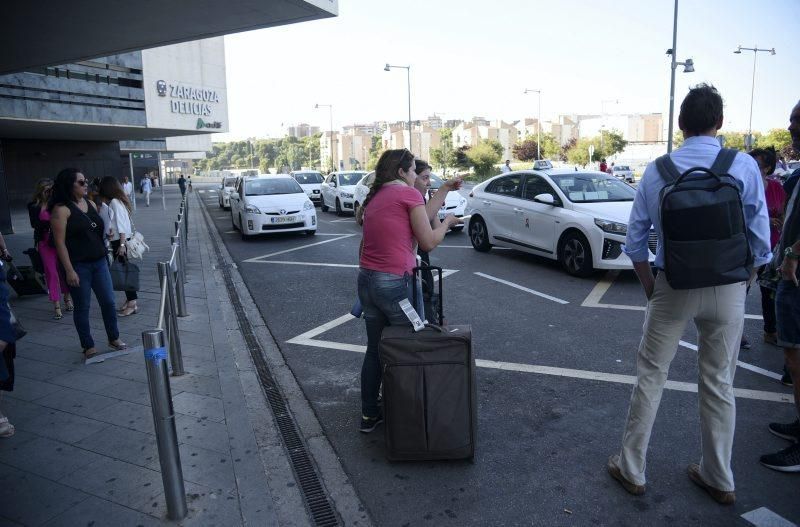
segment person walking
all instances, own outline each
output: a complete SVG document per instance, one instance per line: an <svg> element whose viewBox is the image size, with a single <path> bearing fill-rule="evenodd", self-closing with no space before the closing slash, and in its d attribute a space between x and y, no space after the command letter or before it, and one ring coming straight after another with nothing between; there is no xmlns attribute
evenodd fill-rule
<svg viewBox="0 0 800 527"><path fill-rule="evenodd" d="M65 168L56 177L48 209L52 215L51 224L58 256L66 274L66 281L70 289L75 306L73 318L85 358L89 359L97 354L89 322L90 302L92 289L100 306L109 346L117 350L127 349L127 345L119 339L119 335L112 283L107 260L107 253L104 241L104 225L95 205L86 199L87 179L77 168Z"/></svg>
<svg viewBox="0 0 800 527"><path fill-rule="evenodd" d="M110 221L105 227L106 237L110 242L112 257L118 261L125 263L128 259L127 250L127 242L131 237L133 232L130 214L132 210L132 206L116 178L107 175L100 182L100 198L109 209L110 213ZM137 300L138 296L136 291L125 290L126 302L117 311L118 316L125 317L138 313Z"/></svg>
<svg viewBox="0 0 800 527"><path fill-rule="evenodd" d="M761 456L760 461L762 465L777 471L800 473L800 270L797 263L800 258L800 177L800 169L798 167L786 181L784 189L790 197L786 209L786 219L782 230L777 253L778 260L778 269L782 278L778 283L775 298L777 329L777 344L784 349L785 364L793 381L794 409L794 420L787 423L770 423L767 428L774 435L793 442L790 446L776 453ZM793 149L800 155L800 100L791 111L789 129Z"/></svg>
<svg viewBox="0 0 800 527"><path fill-rule="evenodd" d="M512 169L510 166L510 160L506 159L505 163L501 168L501 173L508 173L512 171Z"/></svg>
<svg viewBox="0 0 800 527"><path fill-rule="evenodd" d="M149 207L150 205L150 195L153 189L152 182L149 176L142 177L141 186L141 190L145 197L146 206Z"/></svg>
<svg viewBox="0 0 800 527"><path fill-rule="evenodd" d="M186 190L187 181L182 172L179 176L179 177L177 182L181 193L181 196L183 197L185 196Z"/></svg>
<svg viewBox="0 0 800 527"><path fill-rule="evenodd" d="M637 352L637 381L633 389L619 454L609 457L606 470L631 494L640 495L645 492L645 472L647 448L670 366L687 323L693 319L698 331L698 389L701 429L701 460L688 466L688 477L720 504L735 503L735 484L730 464L735 424L735 401L733 383L743 325L747 275L753 276L752 269L770 262L769 222L761 177L755 160L743 153L722 152L716 135L723 122L723 99L713 86L702 84L691 89L680 106L679 125L685 137L683 145L672 153L648 165L639 184L630 216L624 251L631 259L648 301L642 339ZM672 286L671 282L694 279L694 273L675 275L680 248L675 245L664 246L665 227L667 221L672 230L675 213L670 211L669 220L663 217L660 196L668 181L675 181L670 164L677 174L694 167L713 167L719 157L730 159L730 168L721 167L718 173L730 175L724 180L735 186L742 204L742 238L727 238L730 259L736 258L722 281L714 274L714 283L724 284L705 287ZM648 261L648 238L652 227L658 235L655 265L660 271L655 279ZM724 202L714 209L715 213L728 212ZM719 217L713 216L709 221L709 229L717 226ZM752 255L737 262L741 253Z"/></svg>
<svg viewBox="0 0 800 527"><path fill-rule="evenodd" d="M51 215L48 209L48 203L52 193L53 182L49 179L43 179L38 182L32 201L28 205L31 221L34 228L34 242L42 263L45 280L48 292L48 297L54 306L54 319L59 320L63 318L60 302L60 298L63 294L64 305L67 311L72 312L74 307L64 274L59 265L50 224Z"/></svg>
<svg viewBox="0 0 800 527"><path fill-rule="evenodd" d="M124 194L128 198L129 202L133 202L134 197L133 194L133 183L129 180L128 176L123 176L122 187Z"/></svg>
<svg viewBox="0 0 800 527"><path fill-rule="evenodd" d="M2 402L2 391L13 391L14 379L14 373L13 360L15 356L15 348L16 334L11 322L11 314L8 302L9 296L6 280L6 274L3 261L10 261L11 257L1 233L0 236L0 402ZM7 438L15 435L15 427L10 423L8 418L2 413L2 409L0 406L0 438Z"/></svg>
<svg viewBox="0 0 800 527"><path fill-rule="evenodd" d="M416 177L414 155L406 149L385 151L379 159L375 169L375 179L365 200L357 221L363 222L363 236L358 279L358 296L363 308L367 334L367 349L361 369L361 432L368 433L383 421L378 405L378 394L382 376L379 354L379 345L383 328L389 325L406 325L411 324L398 303L403 300L412 298L412 270L416 264L416 244L425 251L430 251L442 241L448 229L460 221L451 213L433 230L426 207L438 211L444 199L430 200L427 206L419 192L413 188Z"/></svg>

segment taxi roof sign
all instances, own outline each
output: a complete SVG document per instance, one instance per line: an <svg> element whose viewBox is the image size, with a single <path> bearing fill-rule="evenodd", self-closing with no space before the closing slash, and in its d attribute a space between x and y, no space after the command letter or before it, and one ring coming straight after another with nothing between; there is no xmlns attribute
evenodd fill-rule
<svg viewBox="0 0 800 527"><path fill-rule="evenodd" d="M535 170L539 170L552 169L553 167L552 162L549 160L536 160L533 165L533 169Z"/></svg>

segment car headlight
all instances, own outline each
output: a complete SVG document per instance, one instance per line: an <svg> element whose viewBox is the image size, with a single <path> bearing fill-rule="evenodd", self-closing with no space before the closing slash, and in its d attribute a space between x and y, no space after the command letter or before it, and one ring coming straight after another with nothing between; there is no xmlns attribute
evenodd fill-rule
<svg viewBox="0 0 800 527"><path fill-rule="evenodd" d="M605 232L613 234L623 235L627 235L627 226L626 224L598 218L594 219L595 224Z"/></svg>
<svg viewBox="0 0 800 527"><path fill-rule="evenodd" d="M304 210L309 210L314 209L314 204L309 200L310 201L306 201L304 205Z"/></svg>
<svg viewBox="0 0 800 527"><path fill-rule="evenodd" d="M261 211L256 206L252 205L246 205L245 210L246 213L257 214L261 214Z"/></svg>
<svg viewBox="0 0 800 527"><path fill-rule="evenodd" d="M351 193L345 192L341 192L341 197L344 198L352 199L354 195Z"/></svg>

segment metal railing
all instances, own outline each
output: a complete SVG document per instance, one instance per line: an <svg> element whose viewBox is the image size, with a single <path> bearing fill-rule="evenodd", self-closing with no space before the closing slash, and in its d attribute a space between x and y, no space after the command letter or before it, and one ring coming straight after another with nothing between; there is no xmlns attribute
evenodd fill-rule
<svg viewBox="0 0 800 527"><path fill-rule="evenodd" d="M163 483L169 519L180 520L186 516L187 508L169 377L169 369L174 377L184 373L178 322L178 317L188 316L185 296L186 266L188 259L188 200L185 195L181 202L173 236L171 236L171 250L169 260L157 263L160 283L160 299L157 328L141 332L153 415Z"/></svg>

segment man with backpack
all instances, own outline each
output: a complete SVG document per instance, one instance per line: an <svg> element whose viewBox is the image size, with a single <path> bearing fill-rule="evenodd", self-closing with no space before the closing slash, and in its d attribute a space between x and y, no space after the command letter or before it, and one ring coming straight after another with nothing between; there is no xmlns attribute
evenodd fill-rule
<svg viewBox="0 0 800 527"><path fill-rule="evenodd" d="M638 187L628 225L625 252L631 259L648 301L642 338L637 355L637 381L632 394L620 453L609 458L606 470L630 493L638 496L645 492L646 451L668 372L686 325L693 319L698 331L699 400L702 448L701 463L688 465L688 477L720 504L735 503L734 481L730 463L735 424L735 403L733 383L743 325L746 290L756 268L771 261L769 221L758 164L751 156L721 147L715 137L723 122L723 100L713 86L702 84L690 90L680 107L679 126L686 138L681 148L649 164ZM658 273L655 278L648 262L648 237L652 227L659 236L655 262Z"/></svg>

